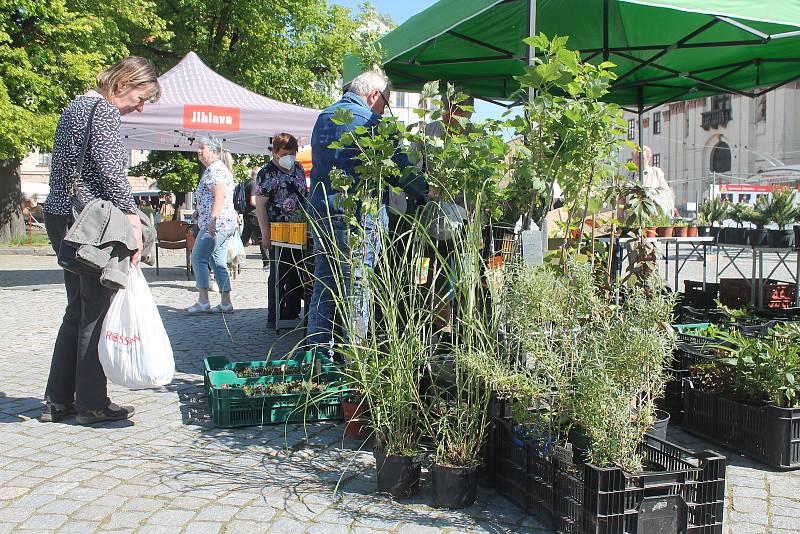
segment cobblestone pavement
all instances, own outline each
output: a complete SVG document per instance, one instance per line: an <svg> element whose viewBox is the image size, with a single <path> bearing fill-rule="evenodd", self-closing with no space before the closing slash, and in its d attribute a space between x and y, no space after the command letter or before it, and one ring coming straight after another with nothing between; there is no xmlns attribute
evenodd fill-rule
<svg viewBox="0 0 800 534"><path fill-rule="evenodd" d="M160 278L151 267L145 271L174 347L177 370L174 382L166 388L136 391L110 386L110 395L116 402L136 405L137 412L131 421L96 427L77 426L72 419L54 425L37 422L54 340L65 301L61 272L53 257L0 256L0 442L0 532L135 532L148 533L359 532L434 533L438 532L547 533L548 529L504 499L482 488L477 504L464 511L450 512L432 509L429 483L418 497L399 505L375 493L373 456L343 436L343 425L323 424L253 427L234 430L213 429L202 396L202 360L209 354L257 359L269 348L276 354L286 353L299 339L291 334L279 338L265 329L265 279L258 260L253 258L234 283L235 314L227 317L227 328L221 316L188 317L180 311L195 298L180 266L182 254L164 251ZM800 473L774 472L723 449L729 459L725 534L800 532ZM714 448L672 428L669 437L692 448Z"/></svg>

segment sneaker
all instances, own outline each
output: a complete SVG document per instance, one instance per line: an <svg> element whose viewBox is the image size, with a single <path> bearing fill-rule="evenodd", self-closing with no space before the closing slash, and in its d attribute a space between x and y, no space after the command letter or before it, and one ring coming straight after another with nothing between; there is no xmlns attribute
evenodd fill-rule
<svg viewBox="0 0 800 534"><path fill-rule="evenodd" d="M221 304L215 306L209 311L214 314L225 313L232 313L235 311L232 304L225 305Z"/></svg>
<svg viewBox="0 0 800 534"><path fill-rule="evenodd" d="M76 410L74 404L64 404L54 403L47 401L40 417L40 422L59 422L65 418L75 414Z"/></svg>
<svg viewBox="0 0 800 534"><path fill-rule="evenodd" d="M186 311L189 315L195 315L211 313L212 311L210 303L206 303L196 302L195 304L187 308Z"/></svg>
<svg viewBox="0 0 800 534"><path fill-rule="evenodd" d="M129 419L135 412L134 406L119 406L113 403L111 403L104 409L77 412L76 421L79 424L92 424L107 421L116 421Z"/></svg>

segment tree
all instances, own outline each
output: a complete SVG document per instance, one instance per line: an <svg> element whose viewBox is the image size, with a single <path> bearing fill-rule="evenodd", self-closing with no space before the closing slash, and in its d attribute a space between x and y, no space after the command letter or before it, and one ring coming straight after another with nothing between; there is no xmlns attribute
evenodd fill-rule
<svg viewBox="0 0 800 534"><path fill-rule="evenodd" d="M213 69L235 82L256 92L283 101L311 107L320 107L330 103L331 91L341 76L344 55L352 49L354 35L361 22L352 18L346 8L336 5L328 6L324 0L279 0L272 2L251 0L158 0L158 14L168 21L172 35L135 45L134 49L151 58L163 71L172 66L189 51L193 50Z"/></svg>
<svg viewBox="0 0 800 534"><path fill-rule="evenodd" d="M344 55L357 47L356 36L367 29L392 27L391 20L380 14L368 3L362 4L356 17L352 17L346 8L335 5L327 6L324 0L286 0L269 3L257 0L159 0L158 14L169 21L170 34L162 38L134 45L134 50L153 60L161 72L170 68L189 51L195 51L207 65L229 79L253 91L282 101L310 107L323 107L333 102L342 74ZM151 152L146 161L131 169L131 173L145 175L155 179L161 189L177 192L191 192L197 185L196 156L188 154ZM236 158L236 181L249 179L248 168L262 165L263 158L249 158L242 156Z"/></svg>
<svg viewBox="0 0 800 534"><path fill-rule="evenodd" d="M73 96L91 87L97 72L129 53L125 44L137 39L148 40L164 35L164 22L153 12L153 3L148 0L52 0L45 2L38 0L0 0L0 92L0 213L0 241L5 241L23 231L20 209L21 198L18 169L21 159L34 147L51 148L58 113Z"/></svg>

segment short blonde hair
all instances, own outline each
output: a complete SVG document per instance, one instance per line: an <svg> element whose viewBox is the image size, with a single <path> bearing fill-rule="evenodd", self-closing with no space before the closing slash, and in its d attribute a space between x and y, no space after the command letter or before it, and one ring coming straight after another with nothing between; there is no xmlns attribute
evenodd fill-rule
<svg viewBox="0 0 800 534"><path fill-rule="evenodd" d="M97 79L97 89L110 95L115 95L121 85L130 85L137 86L149 84L154 84L155 91L151 98L151 102L155 102L161 97L161 91L156 70L151 62L139 56L129 56L107 69L98 74Z"/></svg>

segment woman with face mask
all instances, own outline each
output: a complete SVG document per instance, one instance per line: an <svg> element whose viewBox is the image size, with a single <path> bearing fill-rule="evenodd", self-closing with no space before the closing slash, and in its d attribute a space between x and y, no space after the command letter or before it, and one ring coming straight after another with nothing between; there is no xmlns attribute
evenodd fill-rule
<svg viewBox="0 0 800 534"><path fill-rule="evenodd" d="M273 137L272 146L273 159L259 171L256 180L256 213L261 231L264 249L269 251L270 263L270 273L268 281L268 311L267 326L273 326L276 316L275 285L276 262L280 262L280 282L281 307L280 318L285 319L298 319L301 309L302 289L298 266L301 260L301 251L283 248L279 258L277 250L271 247L270 232L270 222L303 222L305 218L304 208L307 192L305 172L302 165L296 161L298 143L295 137L287 133L282 133Z"/></svg>

